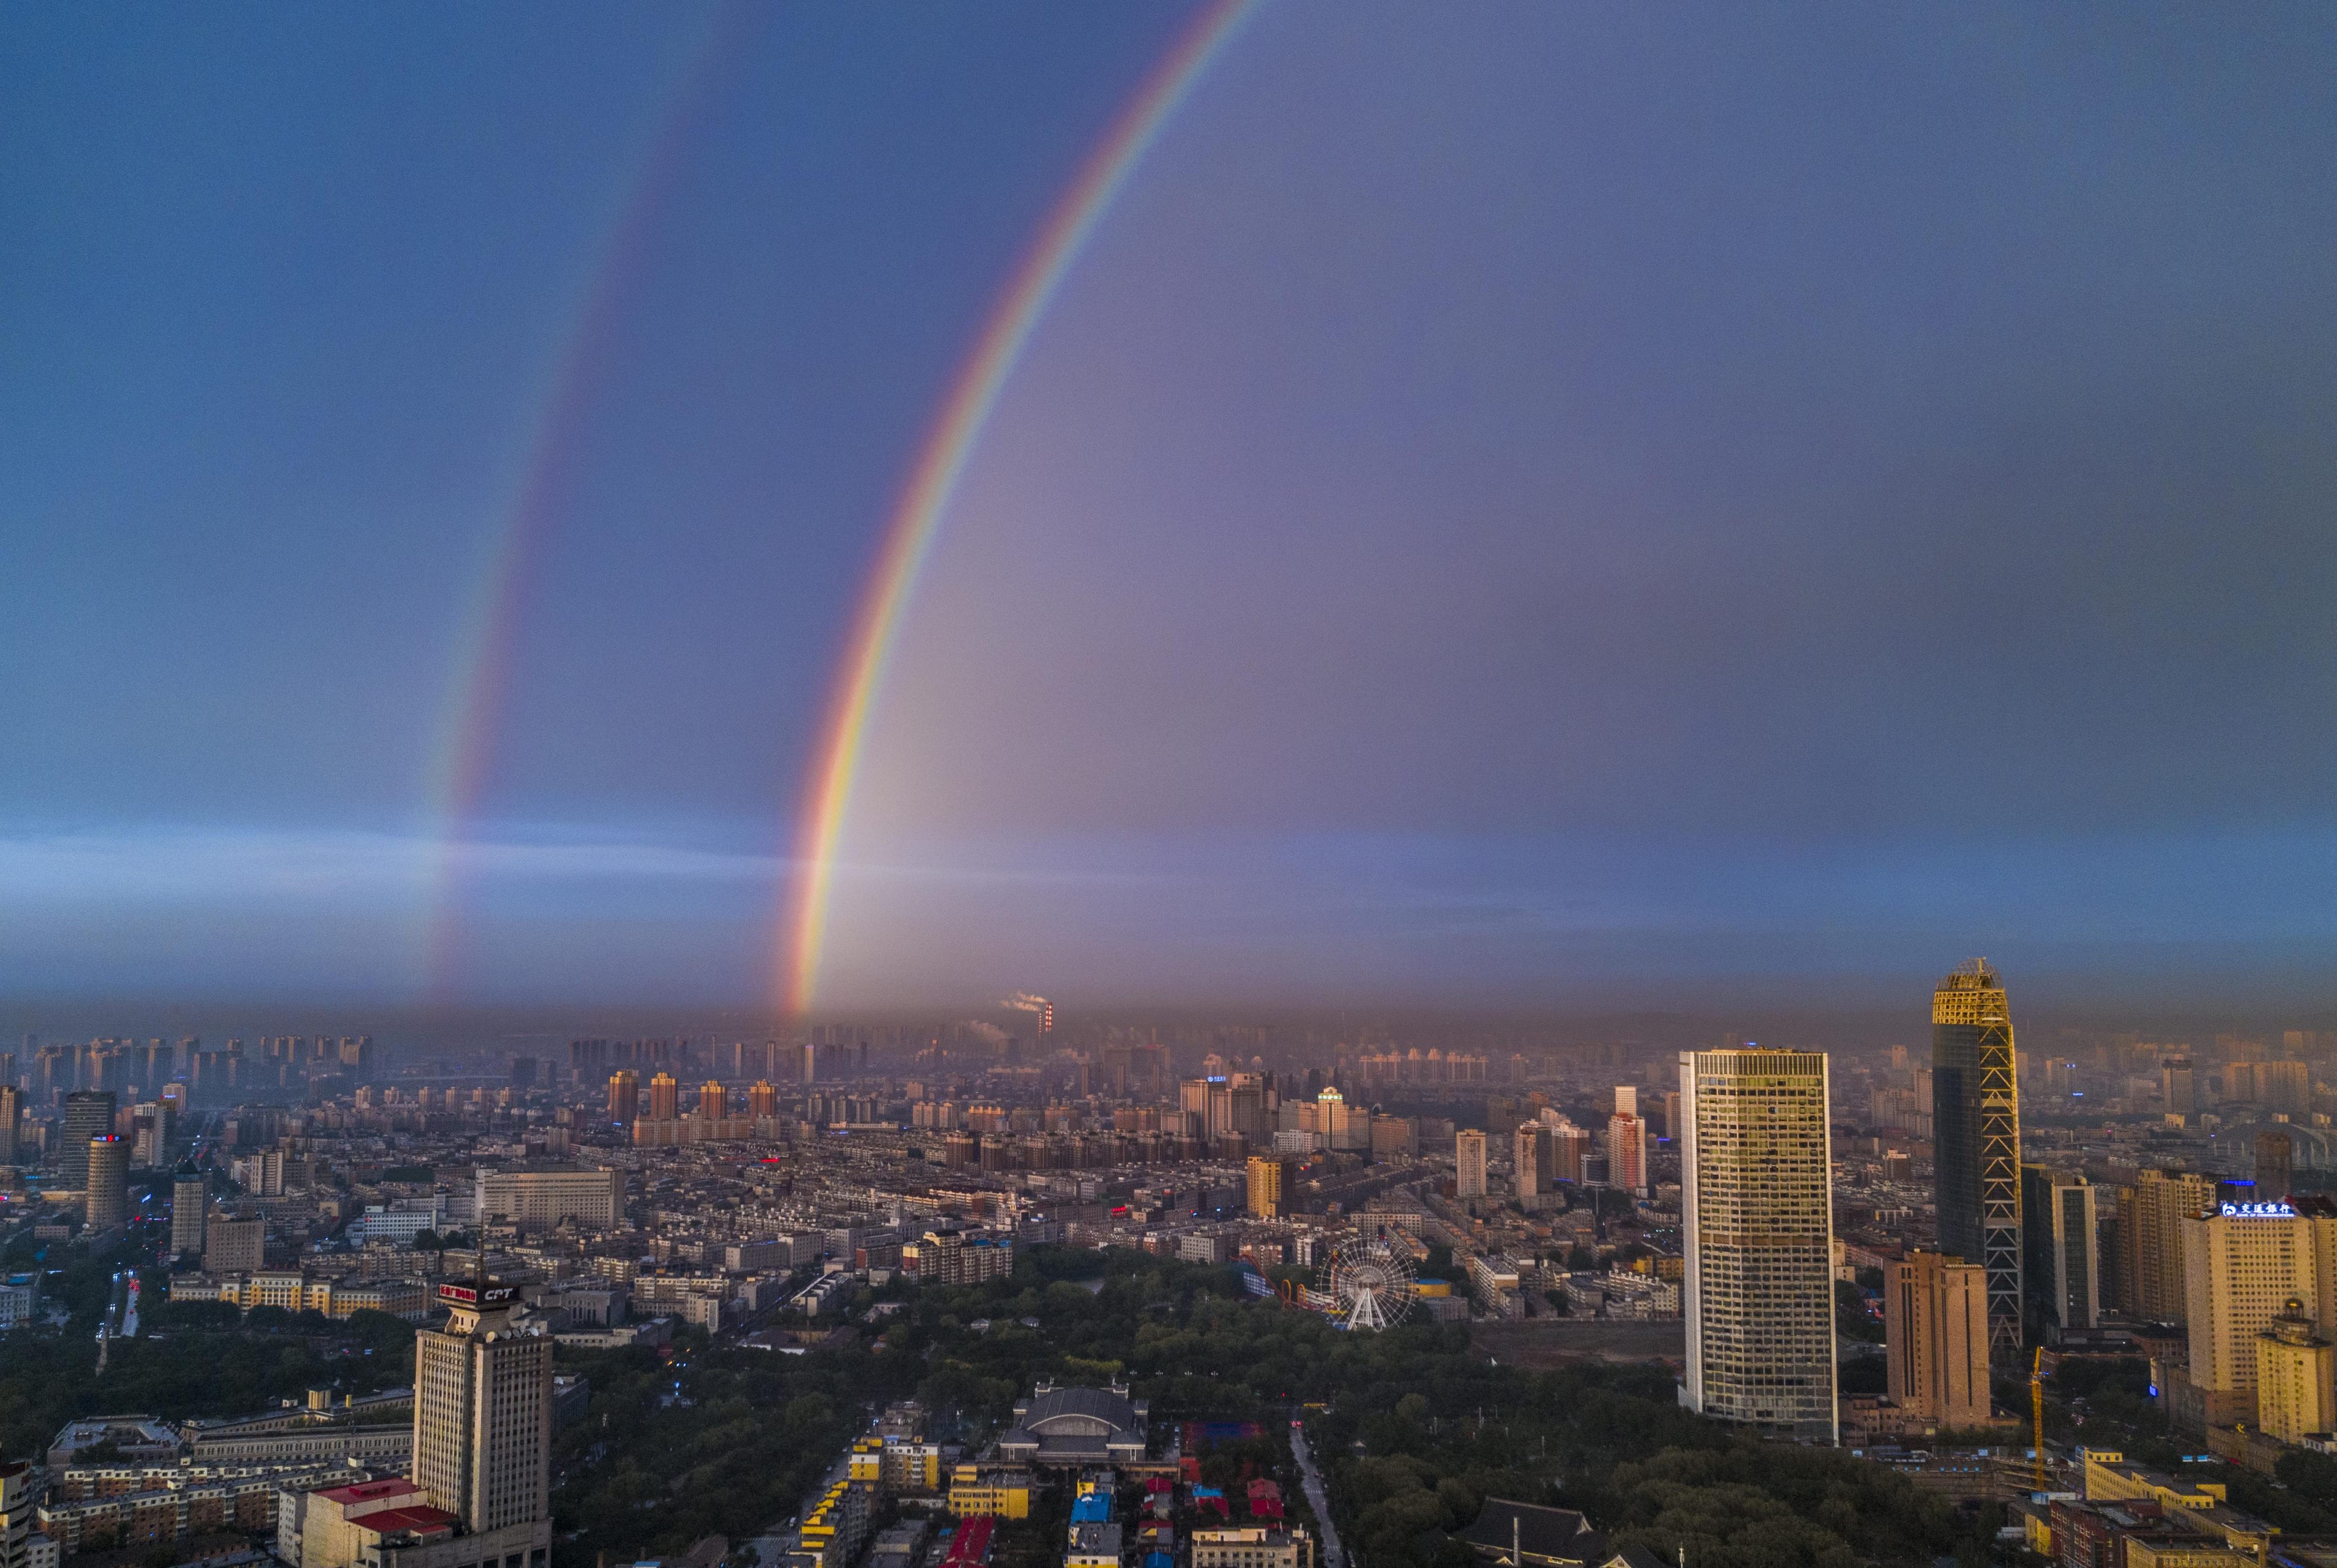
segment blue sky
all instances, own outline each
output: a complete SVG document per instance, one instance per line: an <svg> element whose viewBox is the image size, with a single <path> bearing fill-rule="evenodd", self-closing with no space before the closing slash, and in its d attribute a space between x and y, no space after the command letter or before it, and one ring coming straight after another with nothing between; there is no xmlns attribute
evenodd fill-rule
<svg viewBox="0 0 2337 1568"><path fill-rule="evenodd" d="M963 999L1021 989L1098 999L1655 1004L1762 993L1870 1006L1978 951L2072 1006L2172 974L2171 993L2288 1008L2324 1008L2337 791L2332 762L2337 40L2325 11L1480 8L1466 15L1266 0L1169 124L1045 318L974 458L883 693L847 833L825 993L838 1006ZM485 5L433 13L16 10L0 28L0 991L731 1003L765 995L807 747L879 527L934 409L1047 206L1188 14L1040 5L538 10ZM447 852L433 794L469 604L562 365L581 364L478 798ZM433 917L455 932L460 966L427 972Z"/></svg>

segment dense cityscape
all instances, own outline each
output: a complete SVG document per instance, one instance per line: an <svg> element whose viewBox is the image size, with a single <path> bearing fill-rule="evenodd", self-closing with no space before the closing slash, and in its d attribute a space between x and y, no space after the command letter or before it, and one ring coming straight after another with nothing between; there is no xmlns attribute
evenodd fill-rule
<svg viewBox="0 0 2337 1568"><path fill-rule="evenodd" d="M928 1028L824 1026L804 1039L590 1038L482 1061L389 1052L369 1036L24 1041L0 1093L7 1174L5 1561L35 1567L275 1559L298 1568L543 1568L553 1559L835 1568L1062 1563L1068 1568L1338 1568L1450 1559L1651 1568L1688 1550L1730 1563L1769 1558L1680 1502L1618 1514L1581 1469L1483 1434L1486 1396L1532 1405L1562 1385L1625 1390L1671 1448L1822 1455L1889 1489L1775 1551L1814 1563L1863 1539L1860 1509L1898 1508L1966 1562L2031 1553L2073 1567L2326 1568L2337 1464L2337 1207L2327 1150L2337 1098L2315 1031L2160 1040L2069 1027L2018 1047L2007 986L1977 959L1945 975L1909 1040L1831 1052L1735 1039L1682 1052L1629 1041L1417 1046L1276 1026L1147 1027L1057 1019L1051 1003ZM621 1431L644 1422L683 1452L732 1423L749 1378L797 1441L739 1435L756 1485L681 1474L653 1486ZM1303 1336L1323 1359L1269 1379L1186 1344L1195 1316L1227 1335ZM1469 1370L1378 1404L1335 1343ZM267 1347L257 1378L201 1377L227 1339ZM1159 1296L1108 1333L1072 1324L1134 1286ZM1439 1452L1447 1422L1499 1457ZM1387 1488L1423 1499L1410 1523L1388 1524ZM1408 1487L1369 1468L1425 1461Z"/></svg>

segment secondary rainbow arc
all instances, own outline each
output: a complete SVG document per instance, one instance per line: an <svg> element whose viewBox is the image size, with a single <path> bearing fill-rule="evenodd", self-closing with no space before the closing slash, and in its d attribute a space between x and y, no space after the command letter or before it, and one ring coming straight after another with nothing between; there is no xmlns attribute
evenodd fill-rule
<svg viewBox="0 0 2337 1568"><path fill-rule="evenodd" d="M594 399L608 373L625 301L680 172L694 118L726 68L746 16L742 8L727 5L712 12L612 190L614 199L534 397L510 488L490 530L458 629L426 786L433 847L419 964L423 994L433 997L451 984L461 940L462 842L486 789L507 703L528 590L539 555L557 514Z"/></svg>
<svg viewBox="0 0 2337 1568"><path fill-rule="evenodd" d="M1067 186L1001 293L921 447L886 525L846 640L808 775L777 969L780 1008L799 1016L811 1007L824 950L835 870L870 720L909 601L981 433L1028 342L1069 270L1166 124L1257 1L1212 0L1149 73Z"/></svg>

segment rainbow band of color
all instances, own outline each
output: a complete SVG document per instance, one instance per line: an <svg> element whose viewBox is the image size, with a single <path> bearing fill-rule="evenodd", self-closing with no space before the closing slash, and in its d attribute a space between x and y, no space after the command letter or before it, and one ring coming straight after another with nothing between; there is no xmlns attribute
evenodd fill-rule
<svg viewBox="0 0 2337 1568"><path fill-rule="evenodd" d="M798 1016L810 1007L824 946L834 871L872 713L915 582L984 425L1025 346L1074 261L1165 124L1247 13L1255 0L1217 0L1204 10L1147 78L1061 198L1001 296L925 441L888 525L849 636L809 779L789 918L782 922L781 1007Z"/></svg>
<svg viewBox="0 0 2337 1568"><path fill-rule="evenodd" d="M420 957L422 993L435 998L452 985L462 933L460 857L466 833L484 792L507 703L534 562L555 524L592 404L609 367L627 296L645 259L656 223L683 169L693 119L738 52L739 32L749 17L744 7L725 5L710 15L613 190L611 207L536 396L509 493L498 511L470 592L450 667L454 675L442 707L429 788L434 853Z"/></svg>

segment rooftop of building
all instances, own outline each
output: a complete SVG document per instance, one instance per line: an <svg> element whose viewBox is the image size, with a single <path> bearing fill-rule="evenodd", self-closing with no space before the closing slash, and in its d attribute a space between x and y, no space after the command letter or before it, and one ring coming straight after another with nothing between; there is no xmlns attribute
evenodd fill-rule
<svg viewBox="0 0 2337 1568"><path fill-rule="evenodd" d="M361 1521L364 1528L383 1534L407 1532L420 1534L449 1529L458 1522L458 1515L424 1504L384 1509L366 1514Z"/></svg>
<svg viewBox="0 0 2337 1568"><path fill-rule="evenodd" d="M318 1495L339 1504L375 1501L397 1496L419 1494L423 1488L406 1477L393 1477L319 1491Z"/></svg>
<svg viewBox="0 0 2337 1568"><path fill-rule="evenodd" d="M1458 1538L1481 1554L1508 1555L1513 1544L1526 1557L1564 1561L1585 1561L1592 1531L1586 1517L1578 1511L1488 1497L1472 1524L1458 1534Z"/></svg>
<svg viewBox="0 0 2337 1568"><path fill-rule="evenodd" d="M1088 1387L1055 1388L1041 1382L1024 1404L1017 1408L1018 1425L1038 1432L1045 1424L1067 1417L1081 1417L1104 1421L1123 1430L1141 1427L1145 1422L1145 1411L1129 1398L1125 1387L1103 1389Z"/></svg>

